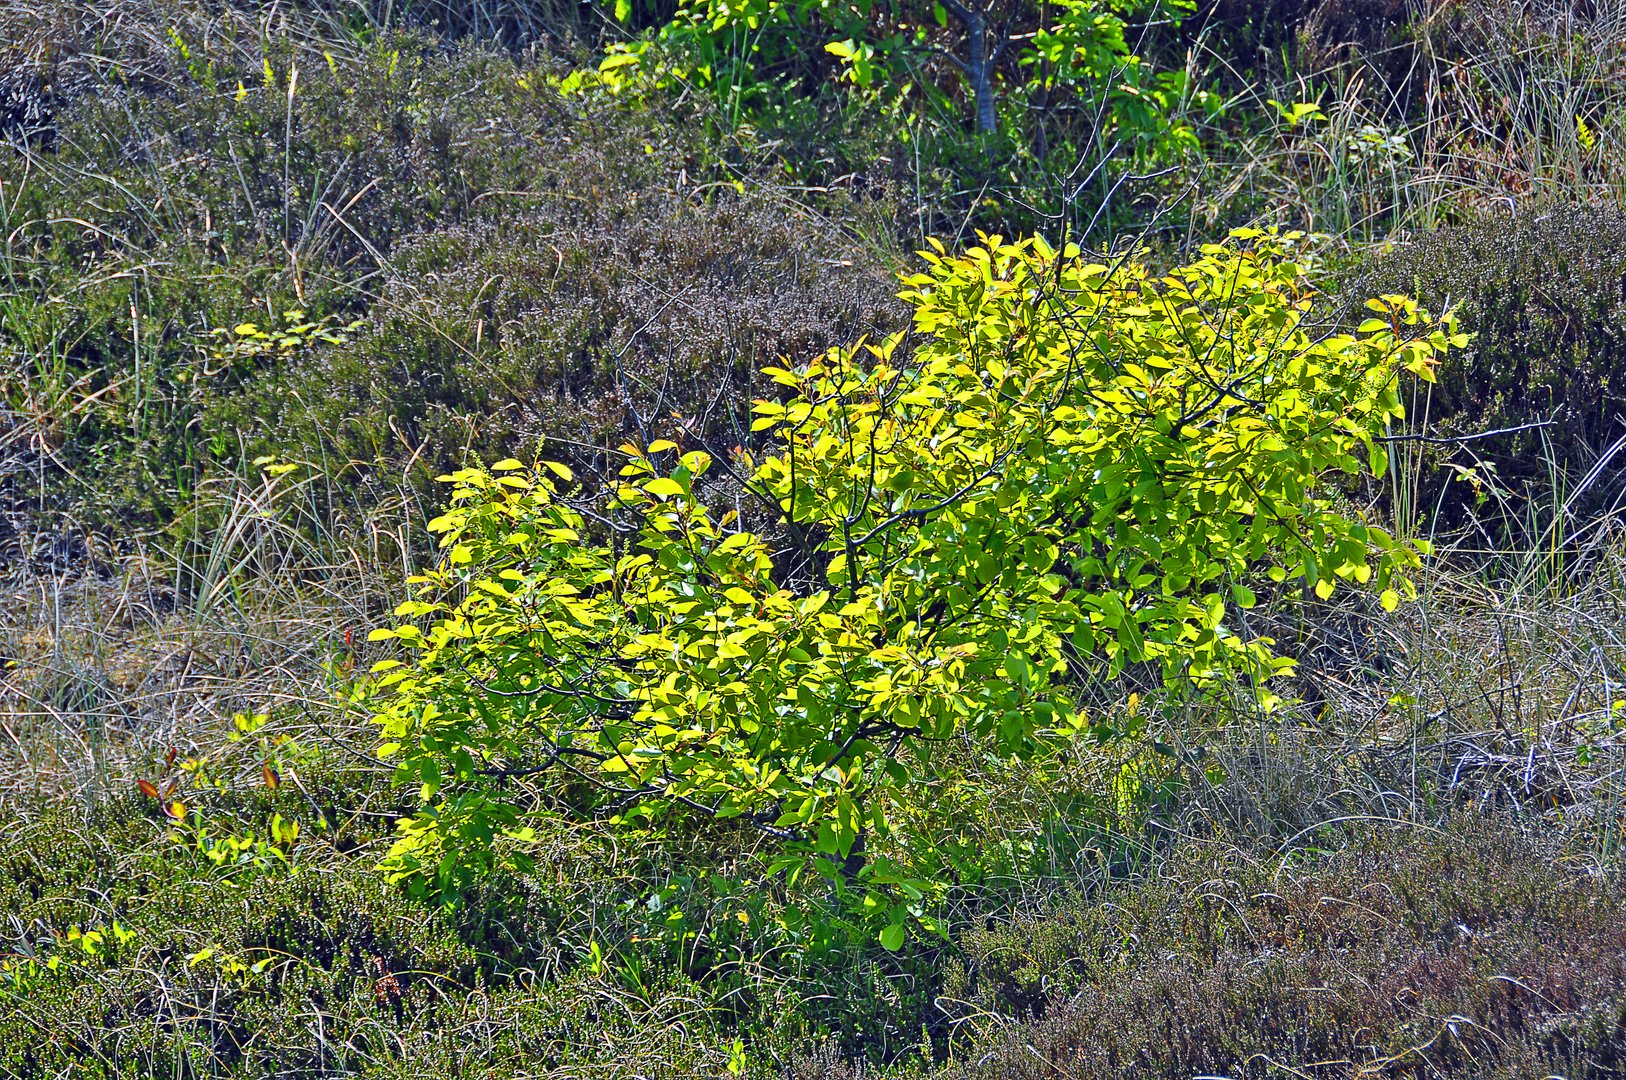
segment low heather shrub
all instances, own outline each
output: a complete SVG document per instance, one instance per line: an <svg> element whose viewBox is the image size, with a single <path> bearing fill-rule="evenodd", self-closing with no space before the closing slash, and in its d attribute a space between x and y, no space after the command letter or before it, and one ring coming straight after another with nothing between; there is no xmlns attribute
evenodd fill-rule
<svg viewBox="0 0 1626 1080"><path fill-rule="evenodd" d="M662 436L730 448L748 441L750 400L773 393L760 367L894 329L904 321L894 281L877 260L807 209L768 190L719 188L704 195L618 173L593 149L598 168L550 178L557 197L521 214L433 231L403 246L390 267L365 329L339 348L271 363L215 397L205 415L206 431L248 436L258 452L295 453L332 471L354 463L368 476L379 463L415 464L415 483L422 487L472 451L489 461L551 441L549 454L591 471L603 471L609 451L630 437L646 443Z"/></svg>
<svg viewBox="0 0 1626 1080"><path fill-rule="evenodd" d="M1626 922L1617 885L1568 864L1551 845L1525 839L1509 821L1483 818L1441 831L1386 828L1316 840L1342 850L1238 864L1234 849L1182 846L1155 879L1055 902L1050 915L989 926L964 940L964 960L940 994L944 1029L963 1040L956 1064L937 1074L963 1080L1224 1076L1248 1079L1312 1073L1321 1077L1530 1076L1615 1077L1626 1064ZM797 1076L829 1080L864 1074L830 1055L803 1063Z"/></svg>
<svg viewBox="0 0 1626 1080"><path fill-rule="evenodd" d="M1434 434L1453 436L1495 430L1552 419L1552 426L1472 443L1473 454L1493 466L1501 483L1523 495L1532 483L1549 480L1550 465L1583 475L1626 429L1626 217L1615 207L1551 206L1429 233L1371 257L1355 273L1344 294L1351 299L1390 292L1413 294L1435 311L1457 303L1463 328L1473 335L1470 347L1444 360L1433 392L1414 409ZM1423 507L1433 506L1444 476L1425 481ZM1594 484L1599 499L1609 493L1610 483Z"/></svg>
<svg viewBox="0 0 1626 1080"><path fill-rule="evenodd" d="M868 330L891 329L890 282L878 258L843 231L867 210L815 194L786 192L694 114L657 96L632 105L593 95L560 97L561 63L397 33L324 41L294 15L257 26L229 8L216 19L138 20L111 39L117 62L96 63L97 26L38 27L21 12L0 6L0 24L40 38L29 64L4 123L48 124L50 140L0 142L0 174L8 178L0 288L0 396L22 431L11 443L38 451L0 470L0 503L77 511L93 522L163 526L183 510L200 481L269 451L340 472L346 463L417 462L428 475L466 452L553 436L593 444L686 415L714 433L750 394L749 372L784 355L820 350ZM341 325L370 313L369 329L351 347L216 358L213 328L280 325L291 310ZM73 76L75 90L36 101L43 80Z"/></svg>

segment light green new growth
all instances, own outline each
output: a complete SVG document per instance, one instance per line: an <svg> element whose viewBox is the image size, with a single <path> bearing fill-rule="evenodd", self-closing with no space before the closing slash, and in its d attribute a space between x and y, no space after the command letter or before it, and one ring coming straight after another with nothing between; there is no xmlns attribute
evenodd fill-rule
<svg viewBox="0 0 1626 1080"><path fill-rule="evenodd" d="M909 357L900 339L829 353L794 369L769 369L787 396L755 405L767 451L724 463L668 443L628 448L615 490L588 500L562 465L509 462L454 473L451 509L432 524L445 553L395 627L373 632L410 649L409 661L378 664L374 692L385 755L422 794L388 859L398 876L448 897L503 858L521 858L543 784L553 800L633 827L676 813L749 818L789 846L790 858L846 859L864 834L885 835L892 798L932 771L941 744L962 734L1021 757L1095 729L1077 693L1134 665L1155 665L1178 696L1244 684L1269 707L1269 680L1288 664L1244 627L1258 589L1306 588L1325 598L1340 580L1378 591L1387 608L1409 593L1420 551L1338 508L1324 476L1384 470L1383 431L1403 414L1396 389L1403 371L1428 379L1437 354L1464 338L1402 297L1383 297L1356 331L1325 336L1306 325L1314 294L1288 253L1299 236L1243 232L1160 280L1127 260L1110 266L1033 240L1010 244L991 236L962 256L926 253L927 269L905 280L921 344ZM704 487L722 470L739 479L779 520L768 536L709 510Z"/></svg>

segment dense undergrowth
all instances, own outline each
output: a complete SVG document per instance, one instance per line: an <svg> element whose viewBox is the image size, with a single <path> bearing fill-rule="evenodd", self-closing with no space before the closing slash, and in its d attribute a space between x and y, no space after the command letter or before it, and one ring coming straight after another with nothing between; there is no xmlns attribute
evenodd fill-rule
<svg viewBox="0 0 1626 1080"><path fill-rule="evenodd" d="M1619 886L1625 545L1620 510L1626 15L1617 4L1341 1L940 5L435 3L261 5L0 2L0 925L0 1073L10 1076L1617 1076L1626 1073L1626 900ZM1364 342L1426 324L1401 293L1472 335L1395 355ZM412 693L391 698L378 662L408 661ZM413 621L454 643L426 658L410 647ZM1006 249L977 231L1045 235L1056 245ZM789 651L773 665L750 652L764 625ZM436 477L463 468L461 508ZM658 633L680 643L655 678Z"/></svg>
<svg viewBox="0 0 1626 1080"><path fill-rule="evenodd" d="M6 334L19 348L8 394L16 402L10 501L76 513L90 522L162 527L184 514L199 482L269 453L313 465L346 493L333 511L376 502L375 473L421 491L464 452L501 453L548 435L571 440L583 460L631 435L665 433L675 413L706 421L706 434L729 437L765 363L893 327L887 276L874 250L852 245L822 212L782 186L750 184L754 162L704 137L699 121L672 107L608 109L558 95L559 59L525 61L407 36L326 43L240 17L197 26L150 11L143 26L120 26L89 42L38 35L57 85L84 84L44 133L8 149ZM133 38L160 53L137 73L150 85L96 81L90 48L121 57ZM311 323L350 328L340 343L287 338L286 329ZM230 331L247 325L276 339L251 349Z"/></svg>

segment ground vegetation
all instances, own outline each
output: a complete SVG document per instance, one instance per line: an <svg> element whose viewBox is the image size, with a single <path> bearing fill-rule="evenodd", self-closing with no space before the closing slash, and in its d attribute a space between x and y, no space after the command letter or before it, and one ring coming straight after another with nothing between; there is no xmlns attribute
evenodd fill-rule
<svg viewBox="0 0 1626 1080"><path fill-rule="evenodd" d="M564 1076L624 1077L1621 1076L1626 1034L1620 839L1626 672L1621 519L1626 13L1612 3L1366 0L991 0L834 5L805 0L207 4L192 0L0 1L0 1073L15 1077Z"/></svg>

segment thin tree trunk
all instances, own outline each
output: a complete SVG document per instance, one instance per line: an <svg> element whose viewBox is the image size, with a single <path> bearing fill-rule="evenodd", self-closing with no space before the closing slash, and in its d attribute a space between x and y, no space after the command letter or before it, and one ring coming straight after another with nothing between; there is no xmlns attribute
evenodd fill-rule
<svg viewBox="0 0 1626 1080"><path fill-rule="evenodd" d="M965 28L968 41L968 57L966 62L956 62L970 82L973 93L975 109L975 129L980 134L992 133L997 127L996 99L993 79L995 67L1004 45L989 49L987 12L979 7L974 11L957 0L945 0L945 7Z"/></svg>
<svg viewBox="0 0 1626 1080"><path fill-rule="evenodd" d="M1048 150L1046 124L1046 113L1049 105L1050 63L1047 54L1042 64L1038 90L1033 99L1032 117L1033 129L1031 148L1034 158L1041 163L1045 160ZM1049 0L1041 0L1039 12L1040 28L1045 30L1049 24Z"/></svg>

